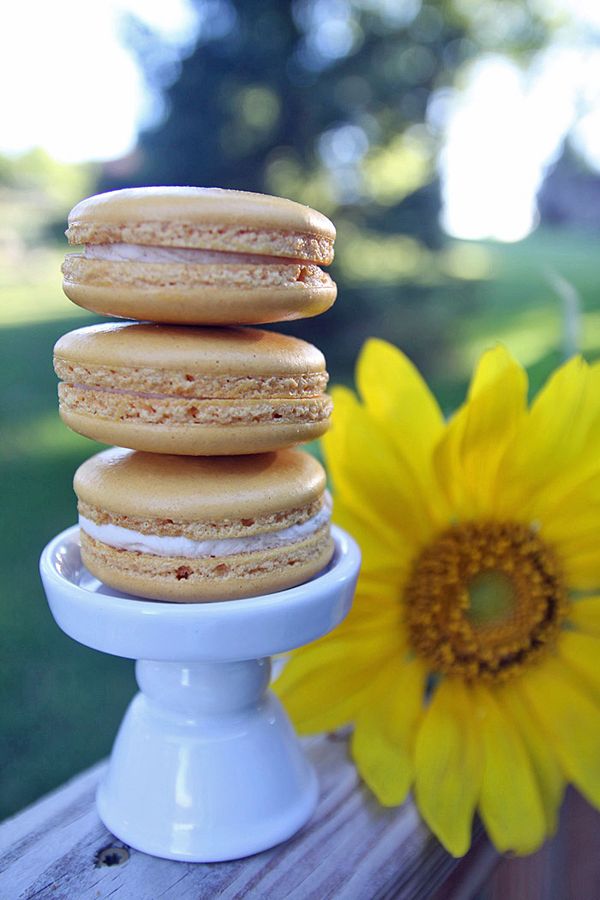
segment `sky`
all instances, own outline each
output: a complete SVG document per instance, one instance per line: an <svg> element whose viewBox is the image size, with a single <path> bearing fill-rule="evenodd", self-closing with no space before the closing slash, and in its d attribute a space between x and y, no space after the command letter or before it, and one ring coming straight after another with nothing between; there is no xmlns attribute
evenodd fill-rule
<svg viewBox="0 0 600 900"><path fill-rule="evenodd" d="M40 145L54 158L67 162L118 158L132 149L139 126L149 114L149 99L142 75L133 57L124 47L119 35L119 18L123 12L132 12L175 43L184 43L190 34L195 32L195 13L185 0L83 0L18 0L3 9L0 31L0 152L12 154Z"/></svg>
<svg viewBox="0 0 600 900"><path fill-rule="evenodd" d="M594 38L600 34L600 3L593 0L541 0L547 9L568 10L569 23L526 73L505 57L489 54L481 57L463 76L460 90L442 92L431 104L431 120L443 139L439 165L443 195L442 226L455 238L515 241L525 237L536 224L535 196L548 166L559 156L566 134L571 130L573 143L593 167L600 170L600 51ZM197 18L189 0L66 0L21 0L5 8L0 35L0 153L17 154L39 145L58 161L73 162L120 158L134 147L138 128L148 120L155 105L133 56L125 48L118 32L121 14L131 11L178 47L190 42L197 31Z"/></svg>
<svg viewBox="0 0 600 900"><path fill-rule="evenodd" d="M571 131L573 143L592 167L600 171L600 51L596 48L583 49L557 44L541 54L532 70L525 74L507 58L491 54L483 57L472 66L463 91L450 99L445 126L445 138L440 160L443 200L442 224L449 233L465 239L487 237L505 241L515 241L525 237L536 223L536 195L547 169L560 155L566 135Z"/></svg>

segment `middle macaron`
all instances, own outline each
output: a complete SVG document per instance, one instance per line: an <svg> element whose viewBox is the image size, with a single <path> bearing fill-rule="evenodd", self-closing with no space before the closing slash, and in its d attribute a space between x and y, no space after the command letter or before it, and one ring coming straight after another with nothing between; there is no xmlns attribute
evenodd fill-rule
<svg viewBox="0 0 600 900"><path fill-rule="evenodd" d="M290 336L249 328L212 328L169 326L150 324L113 323L77 329L61 337L54 348L54 367L59 378L60 417L72 430L101 442L142 451L183 455L239 455L267 452L317 438L327 430L333 402L325 393L328 378L322 353L313 346Z"/></svg>

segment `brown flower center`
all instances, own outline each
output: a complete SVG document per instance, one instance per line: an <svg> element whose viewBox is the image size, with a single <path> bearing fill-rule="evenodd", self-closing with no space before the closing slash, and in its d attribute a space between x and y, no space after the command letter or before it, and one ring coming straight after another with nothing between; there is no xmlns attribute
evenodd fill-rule
<svg viewBox="0 0 600 900"><path fill-rule="evenodd" d="M416 561L405 590L405 607L409 638L415 652L426 660L433 671L470 680L498 681L510 678L553 646L567 611L568 600L559 565L552 549L528 526L515 523L480 522L459 524L451 527L425 548Z"/></svg>

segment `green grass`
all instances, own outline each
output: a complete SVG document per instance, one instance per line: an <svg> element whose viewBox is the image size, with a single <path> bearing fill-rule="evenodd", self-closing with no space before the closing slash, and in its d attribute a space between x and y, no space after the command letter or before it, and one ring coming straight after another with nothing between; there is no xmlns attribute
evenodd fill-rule
<svg viewBox="0 0 600 900"><path fill-rule="evenodd" d="M564 358L565 313L563 300L555 286L556 274L568 282L579 296L579 348L590 362L600 356L600 273L598 269L596 240L593 235L558 231L538 232L526 240L513 245L491 244L482 245L488 256L488 278L478 284L475 295L468 306L461 305L459 297L448 315L445 352L430 364L429 380L446 410L453 410L462 400L473 365L483 350L501 341L528 369L532 395L538 390L551 372Z"/></svg>
<svg viewBox="0 0 600 900"><path fill-rule="evenodd" d="M0 352L3 363L0 420L3 426L0 447L4 512L0 520L0 555L3 588L0 597L0 748L0 817L10 814L108 752L114 732L134 687L131 663L94 652L73 642L59 631L49 613L37 571L38 554L51 536L76 521L76 507L71 485L73 471L97 446L63 428L56 414L56 382L51 363L51 347L60 334L74 326L71 320L0 329Z"/></svg>
<svg viewBox="0 0 600 900"><path fill-rule="evenodd" d="M56 382L51 363L52 344L63 332L93 320L61 296L58 271L61 252L50 249L0 279L0 453L3 513L0 519L0 569L3 577L0 598L0 818L15 811L107 753L134 685L133 664L82 648L59 631L48 611L36 568L40 551L52 536L75 521L76 509L71 483L74 469L98 447L66 430L56 412ZM461 400L472 363L482 350L500 339L528 365L532 382L536 388L561 358L562 306L546 275L550 267L574 285L582 300L582 345L591 358L597 356L600 346L600 271L597 267L595 241L584 235L538 233L519 245L482 246L488 277L478 283L448 282L422 306L390 305L371 318L368 308L346 316L343 333L315 319L309 336L336 360L336 345L358 346L369 333L389 336L420 361L448 411ZM349 366L333 366L333 381L350 379ZM428 343L434 328L437 335L435 346ZM345 300L343 292L338 302L341 314Z"/></svg>

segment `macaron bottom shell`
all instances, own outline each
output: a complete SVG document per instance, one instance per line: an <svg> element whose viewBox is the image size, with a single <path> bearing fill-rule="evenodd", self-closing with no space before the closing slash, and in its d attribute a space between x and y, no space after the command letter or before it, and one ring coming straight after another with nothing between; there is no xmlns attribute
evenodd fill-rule
<svg viewBox="0 0 600 900"><path fill-rule="evenodd" d="M153 453L186 456L236 456L270 452L314 440L323 435L329 427L329 417L314 421L286 423L277 418L270 422L235 425L182 424L170 425L143 422L138 420L120 421L74 411L61 406L60 415L63 422L72 430L101 443Z"/></svg>
<svg viewBox="0 0 600 900"><path fill-rule="evenodd" d="M140 286L121 284L117 281L99 285L72 281L64 278L63 289L68 298L78 306L101 315L128 319L147 320L162 324L197 325L255 325L288 321L316 316L328 310L336 299L337 289L334 283L313 285L299 282L276 286L257 283L256 287L200 286L175 280L161 286L152 284Z"/></svg>
<svg viewBox="0 0 600 900"><path fill-rule="evenodd" d="M171 602L203 602L232 600L272 593L302 584L317 575L332 560L334 544L327 525L306 539L282 547L224 557L191 558L158 556L151 554L115 548L93 538L81 530L81 555L86 568L96 577L110 587L143 598Z"/></svg>

